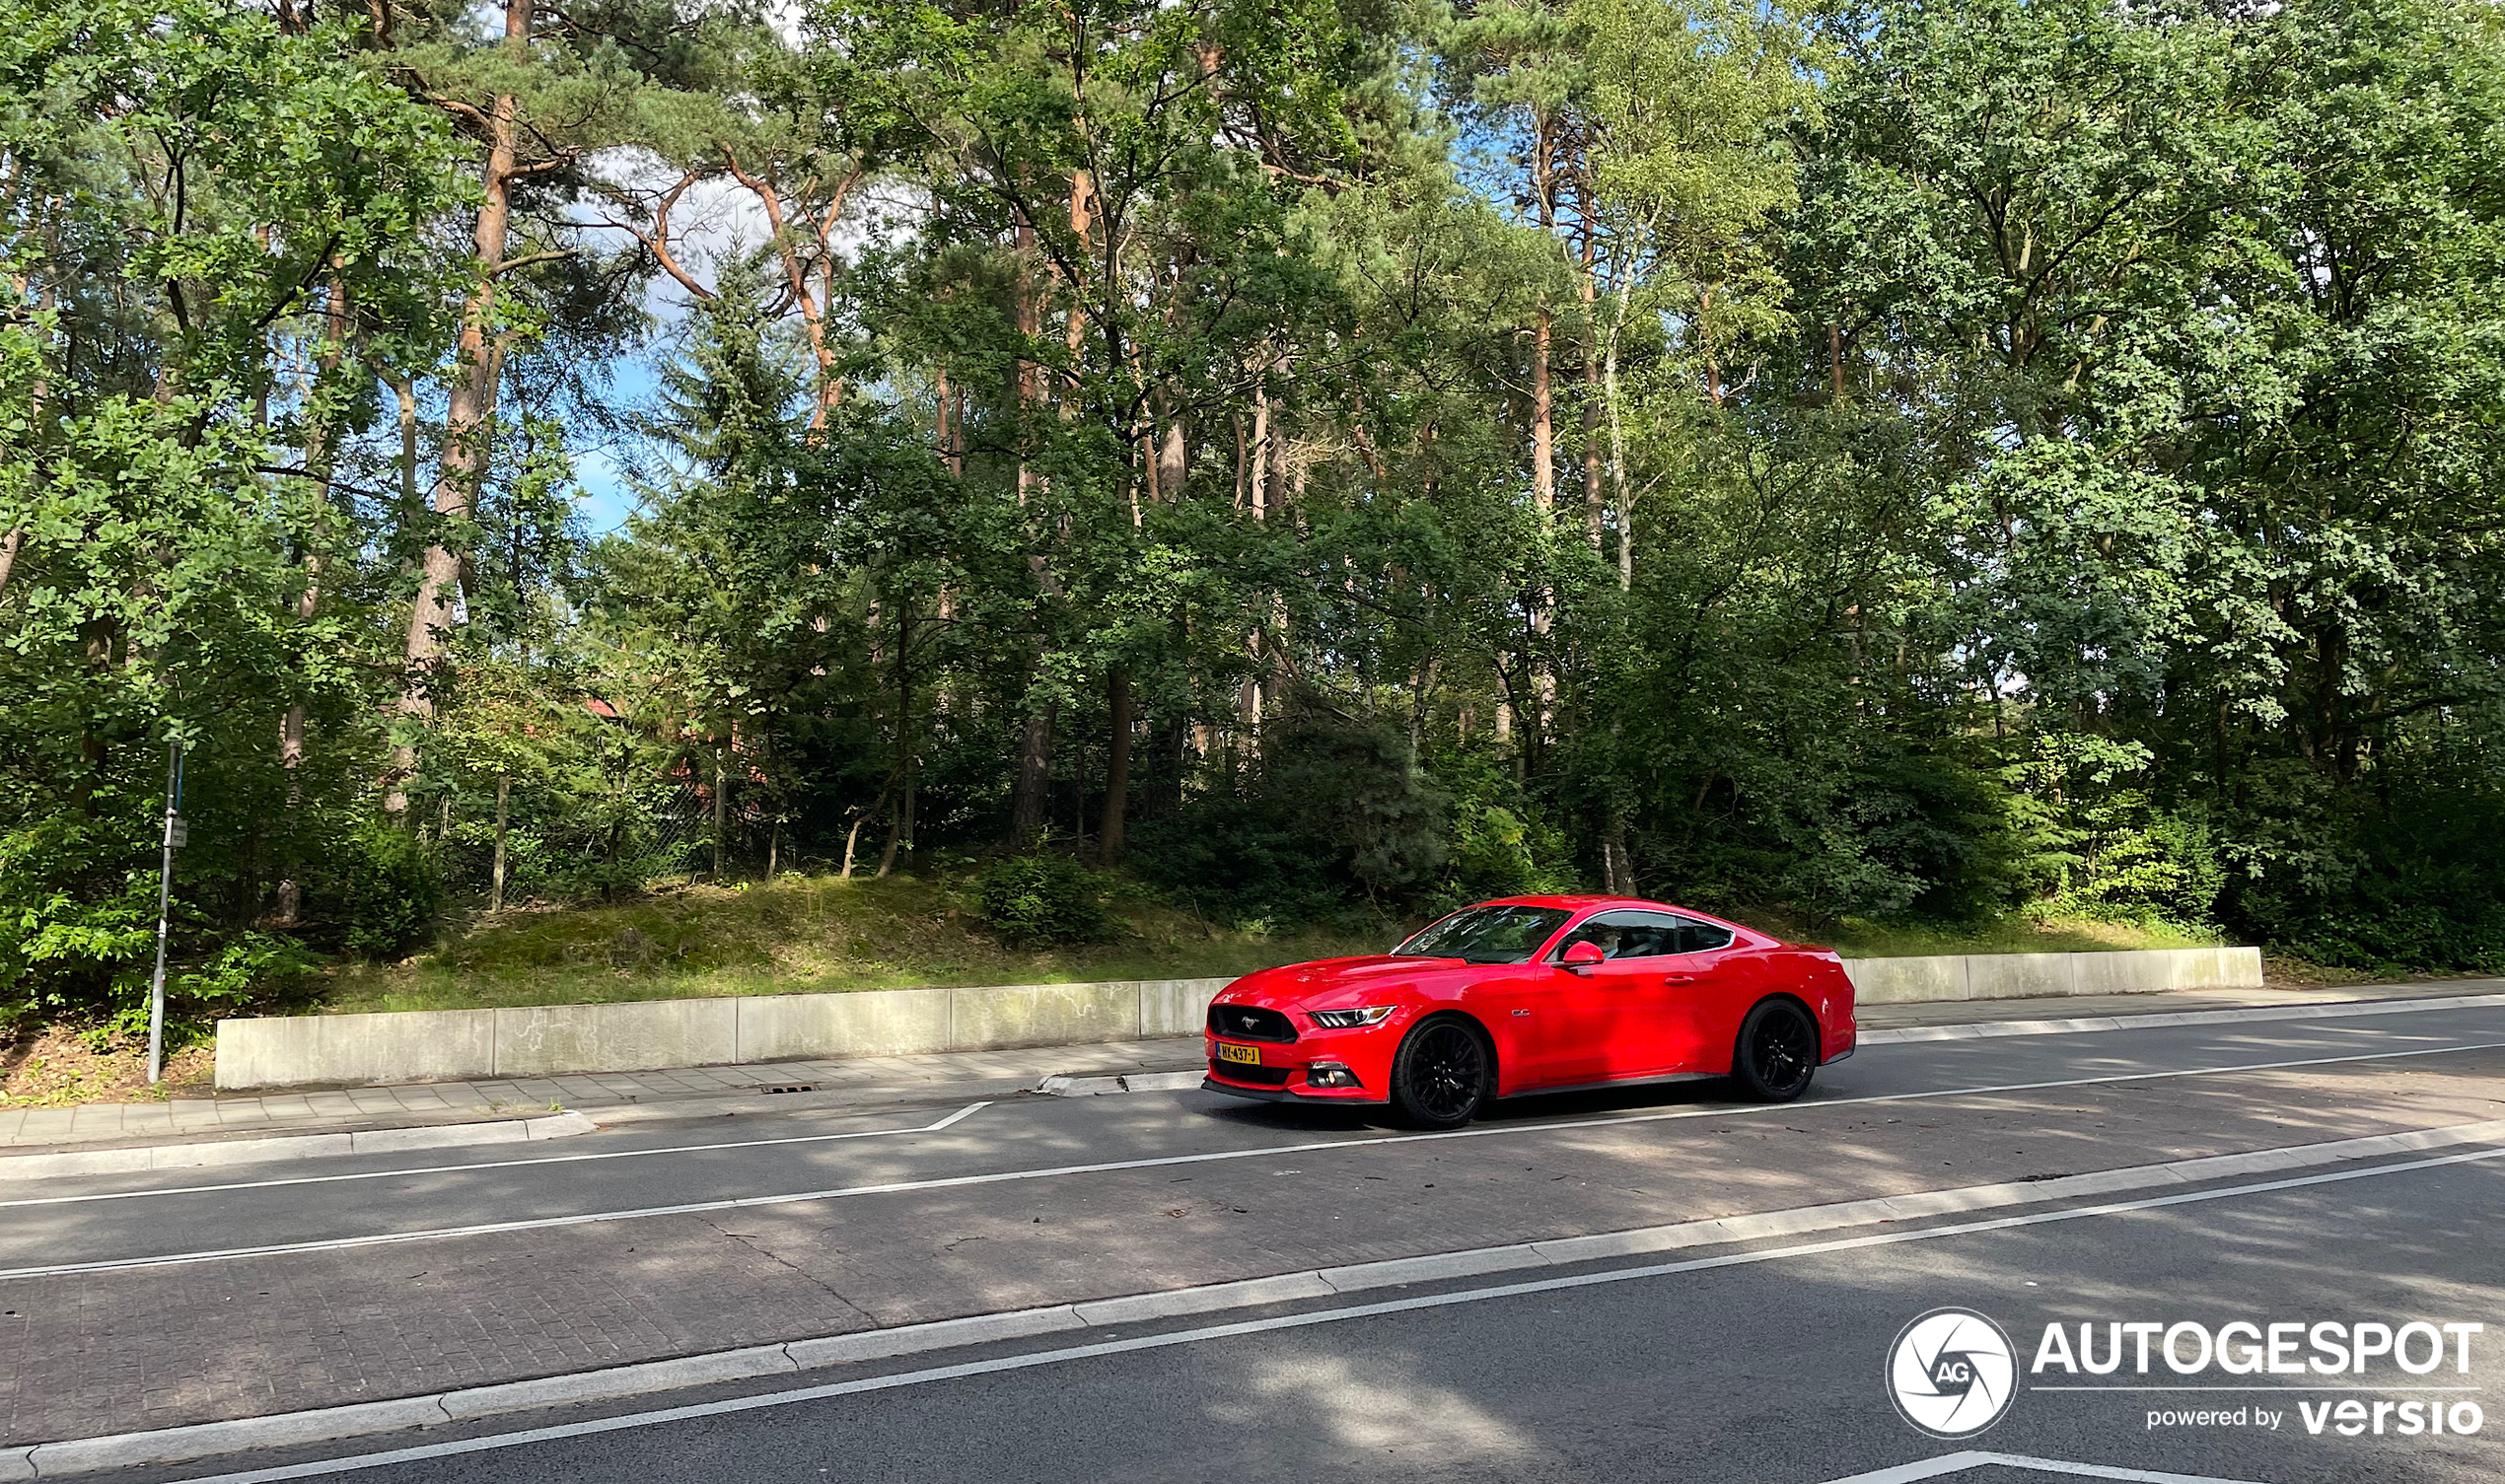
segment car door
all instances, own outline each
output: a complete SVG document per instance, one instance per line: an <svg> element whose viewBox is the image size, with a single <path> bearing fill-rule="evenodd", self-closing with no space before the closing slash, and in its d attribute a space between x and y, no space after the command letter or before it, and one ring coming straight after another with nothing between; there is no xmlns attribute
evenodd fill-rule
<svg viewBox="0 0 2505 1484"><path fill-rule="evenodd" d="M1732 931L1718 925L1677 916L1671 918L1674 950L1660 961L1664 982L1664 1003L1660 1021L1666 1071L1729 1071L1730 1045L1720 1027L1730 1000L1741 989L1735 956L1738 950Z"/></svg>
<svg viewBox="0 0 2505 1484"><path fill-rule="evenodd" d="M1576 1085L1656 1075L1675 1069L1671 1054L1687 1039L1671 1022L1679 1011L1671 980L1676 965L1681 920L1664 913L1627 909L1599 913L1566 935L1545 956L1552 963L1575 942L1592 942L1607 954L1602 962L1570 971L1559 964L1552 972L1571 983L1560 985L1550 1028L1549 1081L1556 1085Z"/></svg>

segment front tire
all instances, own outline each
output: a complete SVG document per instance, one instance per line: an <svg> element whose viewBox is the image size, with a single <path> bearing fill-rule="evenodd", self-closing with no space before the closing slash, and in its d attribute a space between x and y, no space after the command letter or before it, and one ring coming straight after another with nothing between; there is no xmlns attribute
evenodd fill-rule
<svg viewBox="0 0 2505 1484"><path fill-rule="evenodd" d="M1801 1006L1787 999L1768 999L1754 1006L1744 1021L1736 1040L1733 1079L1750 1097L1764 1102L1788 1102L1801 1096L1809 1088L1819 1064L1820 1037L1817 1024Z"/></svg>
<svg viewBox="0 0 2505 1484"><path fill-rule="evenodd" d="M1493 1059L1481 1037L1459 1019L1441 1018L1422 1023L1407 1033L1396 1054L1391 1073L1391 1096L1396 1114L1408 1126L1432 1130L1457 1128L1468 1122L1486 1101L1493 1082Z"/></svg>

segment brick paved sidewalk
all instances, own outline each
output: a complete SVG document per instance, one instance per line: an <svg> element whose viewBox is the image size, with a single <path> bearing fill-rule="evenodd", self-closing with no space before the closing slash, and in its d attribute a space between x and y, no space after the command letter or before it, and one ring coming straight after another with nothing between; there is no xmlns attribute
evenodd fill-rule
<svg viewBox="0 0 2505 1484"><path fill-rule="evenodd" d="M1090 1045L776 1063L176 1099L166 1102L0 1110L0 1151L138 1144L502 1118L559 1107L594 1113L631 1106L658 1110L678 1100L764 1095L769 1089L799 1087L864 1100L944 1093L971 1097L1009 1095L1050 1074L1181 1070L1200 1063L1197 1036ZM2459 979L2320 989L2276 987L1863 1006L1859 1022L1865 1029L2007 1020L2114 1016L2359 1000L2437 998L2505 992L2505 979Z"/></svg>

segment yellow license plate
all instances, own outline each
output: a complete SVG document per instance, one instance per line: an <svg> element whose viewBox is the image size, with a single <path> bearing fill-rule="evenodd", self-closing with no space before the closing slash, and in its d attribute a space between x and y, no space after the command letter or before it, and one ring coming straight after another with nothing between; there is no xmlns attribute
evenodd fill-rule
<svg viewBox="0 0 2505 1484"><path fill-rule="evenodd" d="M1257 1065L1260 1061L1259 1049L1255 1046L1232 1044L1222 1042L1217 1045L1217 1058L1222 1061Z"/></svg>

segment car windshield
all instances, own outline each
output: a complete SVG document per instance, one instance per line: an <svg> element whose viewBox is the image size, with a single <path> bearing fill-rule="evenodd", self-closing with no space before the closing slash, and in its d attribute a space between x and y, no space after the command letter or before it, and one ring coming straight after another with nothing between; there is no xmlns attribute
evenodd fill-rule
<svg viewBox="0 0 2505 1484"><path fill-rule="evenodd" d="M1461 958L1473 963L1523 963L1570 914L1561 909L1526 906L1485 906L1466 909L1441 920L1399 945L1394 952L1398 954Z"/></svg>

